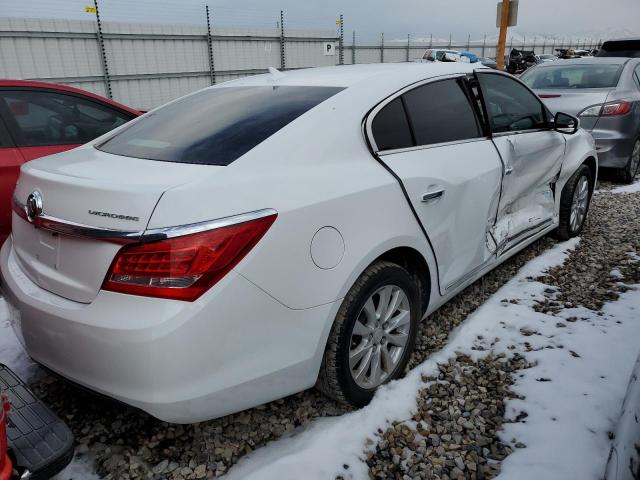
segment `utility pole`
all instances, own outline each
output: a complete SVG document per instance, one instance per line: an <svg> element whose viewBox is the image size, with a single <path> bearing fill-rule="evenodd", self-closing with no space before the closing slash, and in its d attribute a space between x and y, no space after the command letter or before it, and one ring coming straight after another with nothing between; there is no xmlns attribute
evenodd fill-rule
<svg viewBox="0 0 640 480"><path fill-rule="evenodd" d="M105 47L101 21L100 16L98 5L98 0L94 0L94 12L96 17L97 27L97 35L98 43L101 55L101 59L103 70L103 78L107 97L111 99L113 98L111 85L108 66L108 62Z"/></svg>
<svg viewBox="0 0 640 480"><path fill-rule="evenodd" d="M500 26L497 50L496 53L497 70L504 70L504 58L505 54L506 38L508 26L509 16L509 8L510 4L509 0L503 0L502 4L500 20Z"/></svg>
<svg viewBox="0 0 640 480"><path fill-rule="evenodd" d="M340 24L339 35L339 65L344 65L344 27L343 14L340 14L339 20Z"/></svg>

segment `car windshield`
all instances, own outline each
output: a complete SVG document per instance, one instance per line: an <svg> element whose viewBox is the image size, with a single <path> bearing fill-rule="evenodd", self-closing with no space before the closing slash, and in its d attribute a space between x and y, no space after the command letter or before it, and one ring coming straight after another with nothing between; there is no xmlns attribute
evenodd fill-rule
<svg viewBox="0 0 640 480"><path fill-rule="evenodd" d="M622 66L617 64L606 64L602 65L590 64L582 65L562 65L533 69L525 73L521 78L531 89L577 89L600 88L608 88L615 87L618 82L622 68Z"/></svg>
<svg viewBox="0 0 640 480"><path fill-rule="evenodd" d="M206 89L169 104L150 113L96 147L101 151L124 156L173 162L213 165L228 165L312 108L342 90L338 87L294 86L253 86L249 87L229 87Z"/></svg>

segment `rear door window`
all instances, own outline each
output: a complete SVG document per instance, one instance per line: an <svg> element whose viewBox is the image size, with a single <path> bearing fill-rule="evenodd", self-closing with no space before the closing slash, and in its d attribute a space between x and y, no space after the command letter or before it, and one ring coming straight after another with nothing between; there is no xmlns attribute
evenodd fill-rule
<svg viewBox="0 0 640 480"><path fill-rule="evenodd" d="M212 165L228 165L309 110L342 90L338 87L294 86L256 86L252 87L227 87L206 89L171 103L152 112L97 146L99 150L123 156L173 162Z"/></svg>
<svg viewBox="0 0 640 480"><path fill-rule="evenodd" d="M415 145L401 97L397 97L385 106L375 117L372 123L372 131L377 147L378 151L388 150L411 147Z"/></svg>
<svg viewBox="0 0 640 480"><path fill-rule="evenodd" d="M0 92L0 101L4 102L3 109L11 118L9 124L18 147L26 147L85 143L129 121L134 116L124 112L79 96L48 91L17 90Z"/></svg>
<svg viewBox="0 0 640 480"><path fill-rule="evenodd" d="M404 102L415 138L416 146L466 140L482 136L480 127L475 114L459 80L451 79L431 83L418 87L404 94Z"/></svg>

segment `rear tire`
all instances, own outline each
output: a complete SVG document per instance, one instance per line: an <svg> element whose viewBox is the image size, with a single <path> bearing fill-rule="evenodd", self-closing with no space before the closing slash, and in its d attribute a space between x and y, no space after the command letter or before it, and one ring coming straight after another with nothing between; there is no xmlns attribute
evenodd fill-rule
<svg viewBox="0 0 640 480"><path fill-rule="evenodd" d="M640 139L637 139L634 144L634 146L629 158L625 167L619 169L619 175L620 181L626 184L630 184L634 181L640 167Z"/></svg>
<svg viewBox="0 0 640 480"><path fill-rule="evenodd" d="M367 268L356 281L344 299L338 312L327 343L316 387L329 397L356 407L364 406L370 401L378 387L402 375L413 350L418 325L423 311L419 286L412 275L403 267L387 261L378 261Z"/></svg>
<svg viewBox="0 0 640 480"><path fill-rule="evenodd" d="M587 216L593 189L593 182L591 172L588 166L583 164L577 170L565 185L562 191L560 203L560 220L558 228L554 232L554 236L560 240L567 240L578 235L582 230Z"/></svg>

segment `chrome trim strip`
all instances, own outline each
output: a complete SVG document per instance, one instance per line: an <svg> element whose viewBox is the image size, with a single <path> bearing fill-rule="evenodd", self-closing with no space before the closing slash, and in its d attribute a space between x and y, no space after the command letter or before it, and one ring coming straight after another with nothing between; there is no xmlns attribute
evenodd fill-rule
<svg viewBox="0 0 640 480"><path fill-rule="evenodd" d="M497 256L499 257L510 251L549 226L553 224L553 217L523 230L512 237L508 237L498 249L497 252ZM520 239L523 235L525 237ZM517 243L511 243L515 241Z"/></svg>
<svg viewBox="0 0 640 480"><path fill-rule="evenodd" d="M445 142L401 148L381 151L375 152L381 157L402 153L410 152L429 149L461 144L477 142L484 141L490 141L492 137L474 137L474 138Z"/></svg>
<svg viewBox="0 0 640 480"><path fill-rule="evenodd" d="M488 258L476 267L458 279L454 281L445 287L445 294L450 291L458 287L464 283L468 281L473 277L480 271L485 268L492 261L496 258L494 254L491 254Z"/></svg>
<svg viewBox="0 0 640 480"><path fill-rule="evenodd" d="M140 240L143 242L162 240L206 231L246 222L277 214L276 210L268 208L213 220L183 225L145 230Z"/></svg>
<svg viewBox="0 0 640 480"><path fill-rule="evenodd" d="M237 215L197 223L138 231L128 231L91 226L68 221L42 214L30 221L27 215L25 206L14 195L12 203L13 211L21 218L36 227L56 233L71 236L105 241L122 244L141 242L157 241L214 229L245 222L272 215L277 214L275 209L264 209Z"/></svg>
<svg viewBox="0 0 640 480"><path fill-rule="evenodd" d="M27 214L25 206L14 195L12 205L13 211L20 217L27 222L39 228L56 233L75 237L88 238L122 244L138 242L144 231L130 231L110 229L77 223L42 214L30 220Z"/></svg>

